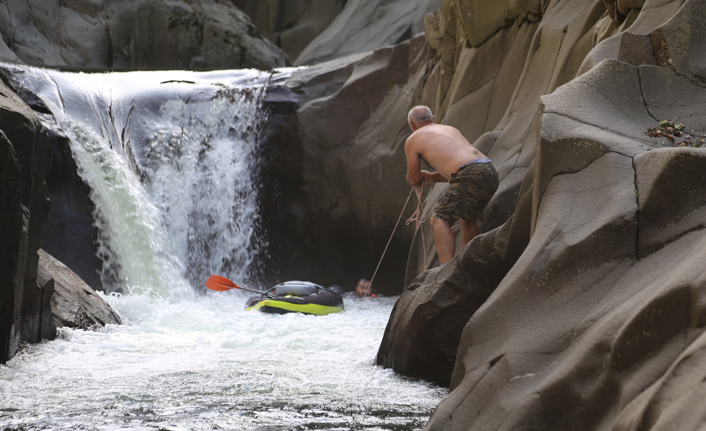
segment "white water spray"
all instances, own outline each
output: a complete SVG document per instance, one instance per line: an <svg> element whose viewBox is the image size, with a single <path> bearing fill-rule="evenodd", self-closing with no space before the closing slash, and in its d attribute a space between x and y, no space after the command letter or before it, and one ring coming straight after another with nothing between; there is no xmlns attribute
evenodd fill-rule
<svg viewBox="0 0 706 431"><path fill-rule="evenodd" d="M105 261L102 276L105 286L117 290L125 287L131 294L149 290L164 296L183 296L193 292L183 276L184 264L174 253L166 231L162 228L158 209L151 204L142 185L121 156L106 145L104 140L87 127L75 123L71 119L59 114L57 120L72 142L72 151L82 179L91 186L91 198L96 207L95 223L99 233L99 256Z"/></svg>
<svg viewBox="0 0 706 431"><path fill-rule="evenodd" d="M220 274L242 281L254 278L253 262L266 245L261 236L254 235L261 229L258 209L259 129L266 118L260 106L268 74L256 71L190 72L139 72L104 74L63 73L33 68L15 68L15 77L25 86L39 95L53 112L60 128L67 134L81 177L91 189L91 198L95 206L94 218L98 234L98 253L103 262L101 277L105 290L135 292L149 290L160 296L181 296L190 293L189 285L201 288L208 275Z"/></svg>

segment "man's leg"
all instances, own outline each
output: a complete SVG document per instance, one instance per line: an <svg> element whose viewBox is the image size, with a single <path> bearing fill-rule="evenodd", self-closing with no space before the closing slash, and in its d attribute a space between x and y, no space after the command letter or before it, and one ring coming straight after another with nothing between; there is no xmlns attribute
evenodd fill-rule
<svg viewBox="0 0 706 431"><path fill-rule="evenodd" d="M453 258L455 250L455 238L448 222L437 218L431 217L430 222L434 235L435 243L441 264L447 263Z"/></svg>
<svg viewBox="0 0 706 431"><path fill-rule="evenodd" d="M464 246L470 242L473 238L479 234L479 229L476 221L470 222L460 218L460 224L462 236L462 243Z"/></svg>

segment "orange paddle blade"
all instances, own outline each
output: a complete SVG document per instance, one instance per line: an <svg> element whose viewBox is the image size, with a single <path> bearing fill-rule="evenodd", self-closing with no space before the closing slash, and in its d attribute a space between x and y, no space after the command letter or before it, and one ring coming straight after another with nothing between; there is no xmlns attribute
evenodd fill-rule
<svg viewBox="0 0 706 431"><path fill-rule="evenodd" d="M228 279L217 275L212 275L206 280L205 284L208 289L216 291L226 291L232 289L240 289L241 287L237 285Z"/></svg>

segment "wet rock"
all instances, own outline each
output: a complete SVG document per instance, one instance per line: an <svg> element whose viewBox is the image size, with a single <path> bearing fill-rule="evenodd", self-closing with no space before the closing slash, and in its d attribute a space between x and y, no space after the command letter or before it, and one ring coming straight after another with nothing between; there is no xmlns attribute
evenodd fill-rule
<svg viewBox="0 0 706 431"><path fill-rule="evenodd" d="M29 107L4 84L0 85L0 194L0 363L4 363L15 354L21 341L36 342L55 336L55 328L47 318L51 287L37 282L37 252L42 242L43 224L47 216L48 206L45 178L49 169L49 141L46 133Z"/></svg>
<svg viewBox="0 0 706 431"><path fill-rule="evenodd" d="M461 255L444 267L433 268L420 275L405 289L393 310L377 355L376 363L405 375L425 379L448 387L455 362L461 331L470 318L484 303L507 272L517 256L507 249L509 235L512 224L508 224L502 229L498 229L484 236L482 241L475 241L472 246L464 249ZM499 253L500 248L505 254Z"/></svg>
<svg viewBox="0 0 706 431"><path fill-rule="evenodd" d="M51 299L51 309L56 327L68 327L80 329L93 329L103 327L107 324L121 324L122 320L117 312L77 275L70 269L43 250L39 250L39 278L54 285L54 293Z"/></svg>
<svg viewBox="0 0 706 431"><path fill-rule="evenodd" d="M253 68L268 69L286 65L288 61L285 54L271 42L262 38L256 28L245 14L227 2L182 0L111 1L104 7L89 1L63 3L58 1L31 0L26 2L11 0L0 11L1 32L7 49L0 49L0 60L14 62L18 61L37 66L66 66L78 68L141 69L184 69Z"/></svg>
<svg viewBox="0 0 706 431"><path fill-rule="evenodd" d="M98 236L93 219L94 205L89 196L91 190L78 175L78 169L72 155L69 140L60 129L52 115L37 113L38 117L47 130L51 146L51 168L46 179L51 206L44 228L42 247L46 252L58 257L88 284L102 291L100 274L102 263L98 256L97 240Z"/></svg>

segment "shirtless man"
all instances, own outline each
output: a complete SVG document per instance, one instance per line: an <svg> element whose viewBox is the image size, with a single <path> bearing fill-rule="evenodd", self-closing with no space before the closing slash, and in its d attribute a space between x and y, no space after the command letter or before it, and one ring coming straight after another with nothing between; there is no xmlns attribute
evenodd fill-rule
<svg viewBox="0 0 706 431"><path fill-rule="evenodd" d="M436 205L430 222L434 235L435 242L441 265L445 265L453 258L455 249L455 239L450 226L456 221L460 219L463 246L480 233L476 220L490 200L497 189L499 181L498 173L490 160L468 142L456 128L435 123L435 118L427 106L416 106L408 113L408 121L413 133L406 141L405 150L407 161L407 182L415 186L428 182L450 182L449 188L441 195ZM421 170L421 159L438 171L432 172Z"/></svg>

